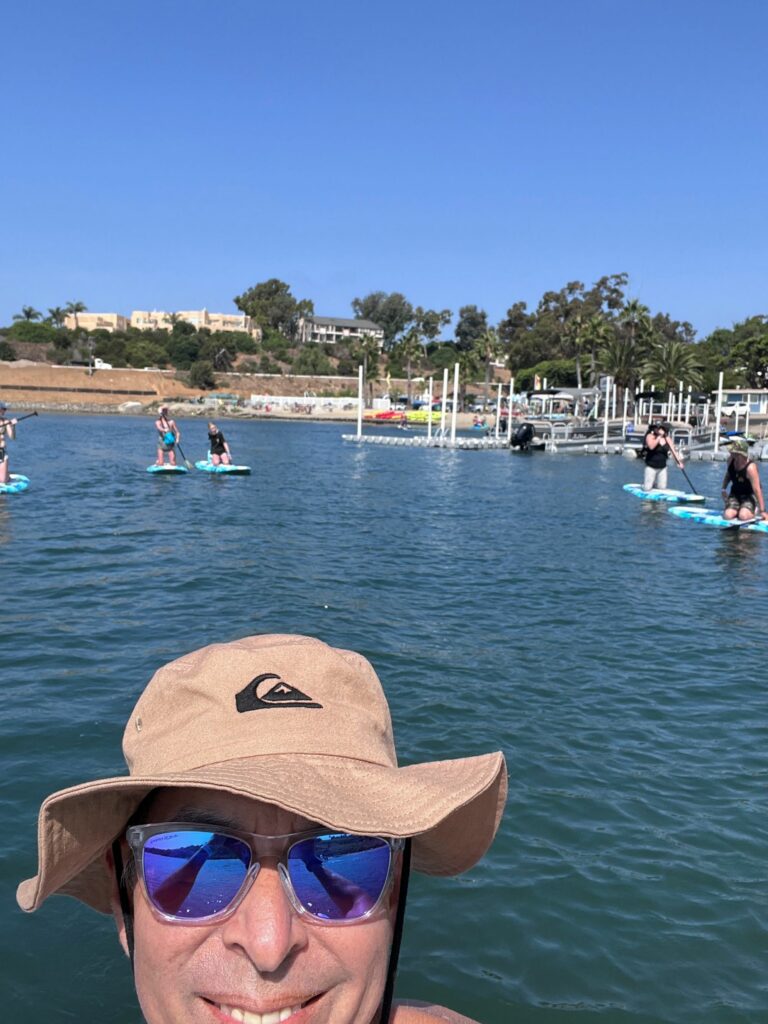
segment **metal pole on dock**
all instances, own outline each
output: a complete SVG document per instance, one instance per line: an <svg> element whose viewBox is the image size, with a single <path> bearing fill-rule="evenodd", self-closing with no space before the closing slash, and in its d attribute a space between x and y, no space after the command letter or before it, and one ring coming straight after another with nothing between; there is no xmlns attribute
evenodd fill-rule
<svg viewBox="0 0 768 1024"><path fill-rule="evenodd" d="M445 425L447 405L448 377L448 368L445 366L443 376L443 385L442 398L441 417L440 428L442 437L445 437Z"/></svg>
<svg viewBox="0 0 768 1024"><path fill-rule="evenodd" d="M512 421L512 400L514 389L515 378L513 375L510 379L509 392L507 430L507 441L511 441Z"/></svg>
<svg viewBox="0 0 768 1024"><path fill-rule="evenodd" d="M428 384L428 409L427 432L427 442L431 441L432 433L432 415L433 393L433 378L430 376Z"/></svg>
<svg viewBox="0 0 768 1024"><path fill-rule="evenodd" d="M501 382L498 382L497 389L496 415L495 432L495 439L499 440L499 428L501 404L501 394L502 386Z"/></svg>
<svg viewBox="0 0 768 1024"><path fill-rule="evenodd" d="M716 454L719 450L720 426L722 411L723 385L724 375L722 371L719 373L715 417L715 434L714 451Z"/></svg>
<svg viewBox="0 0 768 1024"><path fill-rule="evenodd" d="M638 425L642 423L643 417L644 404L644 400L640 398L640 404L639 411L636 410L635 415ZM643 393L644 390L645 380L641 378L639 386L639 392Z"/></svg>
<svg viewBox="0 0 768 1024"><path fill-rule="evenodd" d="M612 408L612 418L615 419L616 417L617 390L616 385L614 380L613 385Z"/></svg>
<svg viewBox="0 0 768 1024"><path fill-rule="evenodd" d="M622 431L622 440L624 440L626 436L628 405L628 388L624 387L623 404Z"/></svg>
<svg viewBox="0 0 768 1024"><path fill-rule="evenodd" d="M607 450L610 406L610 400L612 380L611 376L606 378L605 408L604 417L603 442L603 447Z"/></svg>
<svg viewBox="0 0 768 1024"><path fill-rule="evenodd" d="M685 409L685 418L686 424L690 424L690 412L692 393L692 386L690 385L688 386L687 395Z"/></svg>
<svg viewBox="0 0 768 1024"><path fill-rule="evenodd" d="M452 405L451 428L451 444L455 446L456 437L457 415L458 393L460 364L456 362L454 368L453 400Z"/></svg>
<svg viewBox="0 0 768 1024"><path fill-rule="evenodd" d="M677 409L678 420L682 419L683 407L683 389L684 387L682 379L679 383L678 400Z"/></svg>
<svg viewBox="0 0 768 1024"><path fill-rule="evenodd" d="M359 440L362 436L363 404L364 383L363 380L363 364L359 365L358 378L358 410L357 433L357 439Z"/></svg>
<svg viewBox="0 0 768 1024"><path fill-rule="evenodd" d="M747 401L747 410L745 416L745 424L744 431L745 435L749 435L749 424L750 418L751 404Z"/></svg>

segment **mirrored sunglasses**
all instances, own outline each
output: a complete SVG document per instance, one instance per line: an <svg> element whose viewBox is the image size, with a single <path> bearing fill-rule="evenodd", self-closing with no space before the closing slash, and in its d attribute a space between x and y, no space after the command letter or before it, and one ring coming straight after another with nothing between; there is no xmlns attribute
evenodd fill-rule
<svg viewBox="0 0 768 1024"><path fill-rule="evenodd" d="M154 911L165 920L189 924L209 922L226 917L235 910L256 878L264 857L275 858L282 884L295 910L323 924L343 924L359 921L374 914L391 882L395 851L402 849L403 841L320 829L281 836L266 836L184 823L166 823L129 826L126 835L147 897Z"/></svg>

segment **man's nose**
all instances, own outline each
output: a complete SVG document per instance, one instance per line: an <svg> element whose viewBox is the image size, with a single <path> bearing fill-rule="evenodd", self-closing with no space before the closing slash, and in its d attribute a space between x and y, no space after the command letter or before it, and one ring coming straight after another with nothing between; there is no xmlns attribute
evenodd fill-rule
<svg viewBox="0 0 768 1024"><path fill-rule="evenodd" d="M296 952L307 944L308 935L306 926L299 915L294 911L278 873L277 864L263 863L254 882L234 914L223 923L221 935L226 945L242 949L260 973L265 974L274 973Z"/></svg>

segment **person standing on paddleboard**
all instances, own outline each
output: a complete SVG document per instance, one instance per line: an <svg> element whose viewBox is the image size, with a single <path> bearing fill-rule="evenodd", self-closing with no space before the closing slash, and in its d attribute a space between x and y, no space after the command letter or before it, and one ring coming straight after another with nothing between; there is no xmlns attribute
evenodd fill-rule
<svg viewBox="0 0 768 1024"><path fill-rule="evenodd" d="M723 517L729 519L749 520L753 518L765 518L766 510L757 465L749 459L749 446L746 439L738 438L730 442L730 453L722 486L722 495L725 505ZM730 483L730 492L727 490Z"/></svg>
<svg viewBox="0 0 768 1024"><path fill-rule="evenodd" d="M172 466L176 465L175 447L180 440L180 432L174 420L169 418L169 410L167 406L160 406L158 419L154 422L158 433L157 465L162 466L164 462L164 454L168 455L168 464Z"/></svg>
<svg viewBox="0 0 768 1024"><path fill-rule="evenodd" d="M650 426L644 438L644 452L645 470L643 487L646 492L655 489L666 490L668 486L667 463L669 456L673 457L678 466L682 469L683 465L669 434L670 425L666 423L657 423Z"/></svg>
<svg viewBox="0 0 768 1024"><path fill-rule="evenodd" d="M11 440L15 440L15 428L17 423L17 419L6 419L6 413L7 407L4 402L0 401L0 484L4 485L10 483L10 471L7 451L5 445L6 439Z"/></svg>
<svg viewBox="0 0 768 1024"><path fill-rule="evenodd" d="M210 450L211 462L215 465L223 464L228 465L232 464L231 452L224 436L215 423L209 421L208 426L209 450Z"/></svg>

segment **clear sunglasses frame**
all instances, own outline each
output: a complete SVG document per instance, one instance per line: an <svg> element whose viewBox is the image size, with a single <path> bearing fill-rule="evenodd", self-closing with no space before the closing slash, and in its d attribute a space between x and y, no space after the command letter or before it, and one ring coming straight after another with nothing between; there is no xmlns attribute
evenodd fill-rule
<svg viewBox="0 0 768 1024"><path fill-rule="evenodd" d="M290 851L299 843L318 836L361 835L320 827L304 831L274 836L246 832L199 822L164 822L129 826L125 834L143 891L152 912L161 921L190 927L207 926L224 921L233 915L250 890L258 875L263 858L277 859L277 869L283 888L294 911L309 922L325 927L349 926L366 921L377 915L392 887L397 854L403 851L405 843L403 839L380 836L361 836L380 840L389 847L389 857L386 877L379 897L365 913L355 918L334 920L315 915L302 904L294 889L287 866ZM207 832L240 840L250 849L251 859L240 887L230 903L222 910L208 916L188 919L164 913L155 903L150 895L144 872L144 849L148 840L164 832Z"/></svg>

